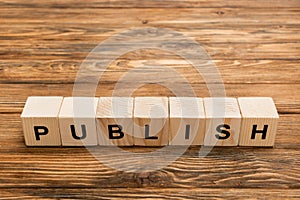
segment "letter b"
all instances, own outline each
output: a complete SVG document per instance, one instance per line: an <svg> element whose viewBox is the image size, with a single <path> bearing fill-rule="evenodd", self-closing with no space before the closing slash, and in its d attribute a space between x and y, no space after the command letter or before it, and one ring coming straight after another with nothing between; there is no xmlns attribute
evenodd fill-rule
<svg viewBox="0 0 300 200"><path fill-rule="evenodd" d="M108 125L109 137L109 139L120 139L124 137L124 133L122 131L122 126L120 125L115 124L113 125ZM117 134L119 135L116 135Z"/></svg>

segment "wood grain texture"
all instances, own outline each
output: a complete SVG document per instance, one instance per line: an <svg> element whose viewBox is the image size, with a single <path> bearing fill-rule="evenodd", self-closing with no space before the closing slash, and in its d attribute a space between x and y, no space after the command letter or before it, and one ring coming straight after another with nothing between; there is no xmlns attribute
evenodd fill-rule
<svg viewBox="0 0 300 200"><path fill-rule="evenodd" d="M133 131L134 125L133 116L134 98L128 97L100 97L97 109L97 114L98 136L98 145L107 145L128 146L133 146ZM122 138L116 139L110 139L109 132L109 127L111 124L115 127L110 129L115 132L111 135L115 137L123 136Z"/></svg>
<svg viewBox="0 0 300 200"><path fill-rule="evenodd" d="M167 97L136 97L134 100L134 110L133 114L135 126L134 124L134 146L164 146L168 145L169 135L169 105Z"/></svg>
<svg viewBox="0 0 300 200"><path fill-rule="evenodd" d="M284 2L277 0L226 1L216 0L169 0L165 1L149 0L144 1L122 0L94 0L82 1L66 0L32 1L6 0L0 2L0 168L0 199L53 199L83 199L106 198L129 199L141 197L175 199L187 198L192 199L300 199L299 159L300 155L298 131L300 123L299 76L300 40L300 0L289 0ZM150 27L169 28L183 33L199 42L213 59L216 64L224 82L227 97L261 96L273 97L280 116L274 148L216 148L205 158L198 158L199 148L190 148L173 163L160 170L148 173L127 173L113 169L100 162L85 148L25 148L20 115L28 96L71 96L76 75L82 61L98 43L121 31L138 27ZM147 77L159 74L152 66L163 66L178 71L190 82L198 98L211 96L204 81L189 64L174 54L152 49L145 49L126 54L120 57L108 67L99 83L95 96L112 96L117 80L131 69L136 69L136 76ZM108 147L97 147L93 150L100 159L131 166L138 163L138 157L122 158ZM134 91L133 96L174 96L173 92L162 86L152 82ZM184 84L177 78L165 73L159 84L169 83L178 88L184 88ZM134 89L134 84L124 81L121 93L127 93ZM132 152L149 152L158 148L123 148ZM163 162L166 156L174 157L176 149L154 161ZM183 91L182 96L188 95ZM93 69L88 72L94 73Z"/></svg>
<svg viewBox="0 0 300 200"><path fill-rule="evenodd" d="M59 126L59 113L63 99L63 97L56 97L52 96L50 97L29 97L27 100L22 113L21 116L25 141L26 145L31 146L61 146L61 142Z"/></svg>
<svg viewBox="0 0 300 200"><path fill-rule="evenodd" d="M255 0L248 1L247 3L236 0L229 0L225 2L217 0L208 1L202 0L167 0L162 2L154 0L146 0L141 3L137 1L131 0L90 0L87 2L77 2L77 0L75 4L73 0L69 0L61 2L58 2L54 0L50 0L46 2L43 2L36 0L28 2L24 2L19 0L6 0L0 4L3 8L17 8L15 7L22 8L31 7L38 8L110 8L134 8L138 7L145 8L149 7L152 8L159 8L182 7L180 8L189 7L201 7L199 8L208 7L221 7L219 8L229 7L244 8L242 7L253 8L261 8L265 7L270 8L284 8L295 7L299 6L299 1L295 0L289 0L284 4L279 0L267 0L263 1Z"/></svg>
<svg viewBox="0 0 300 200"><path fill-rule="evenodd" d="M169 100L169 145L203 145L203 143L205 132L205 111L203 102L203 98L181 97L170 97Z"/></svg>
<svg viewBox="0 0 300 200"><path fill-rule="evenodd" d="M214 60L214 62L218 68L224 82L230 84L235 83L239 84L250 83L299 84L300 83L299 79L300 73L298 69L298 61L276 60L241 60ZM73 83L80 67L81 61L58 61L50 60L40 61L36 60L28 61L25 60L19 61L0 60L0 84L13 83ZM113 82L118 80L118 78L131 69L140 67L144 69L136 72L135 73L140 76L146 74L151 75L156 71L145 67L149 66L163 66L177 70L179 72L190 81L201 83L205 83L202 77L197 74L194 68L185 61L179 58L170 58L170 54L156 59L149 56L149 51L139 51L132 55L132 59L122 57L113 62L102 75L104 80ZM176 81L176 77L170 77L165 81ZM272 66L272 70L268 70L270 66ZM29 71L32 73L23 73ZM283 69L285 73L281 73ZM114 76L110 76L112 72Z"/></svg>
<svg viewBox="0 0 300 200"><path fill-rule="evenodd" d="M1 188L19 187L30 188L36 187L49 188L68 188L72 187L81 188L124 188L149 187L172 188L261 188L269 189L274 188L282 189L286 188L295 189L299 188L299 175L297 174L299 163L297 159L299 156L299 149L287 148L288 149L278 148L274 149L270 148L225 148L223 147L215 148L204 158L198 158L199 148L191 148L171 165L167 166L160 170L146 173L130 173L118 171L104 164L109 159L111 163L112 161L124 166L139 167L139 161L144 159L137 154L130 156L125 159L111 148L107 147L95 148L89 150L93 152L92 156L87 149L79 148L27 148L21 147L14 150L15 152L2 150L1 175ZM178 146L159 156L164 159L177 156L176 153ZM142 148L135 149L129 148L128 151L142 152L156 149ZM276 157L280 154L280 158Z"/></svg>
<svg viewBox="0 0 300 200"><path fill-rule="evenodd" d="M16 8L5 8L0 12L1 26L2 45L10 45L10 48L1 48L0 59L11 61L55 61L71 62L75 60L82 61L91 50L101 41L118 32L134 27L147 27L151 26L174 29L185 33L201 43L213 59L230 60L285 59L294 60L299 57L299 33L299 8L274 9L230 8L225 8L221 11L215 8L192 8L182 9L178 8L168 9L123 9L116 15L114 9L83 9L77 8L72 9L48 8ZM19 16L23 16L22 21L19 20ZM289 37L285 37L288 33Z"/></svg>
<svg viewBox="0 0 300 200"><path fill-rule="evenodd" d="M275 105L272 98L265 98L242 97L237 99L238 101L242 118L240 134L239 141L239 146L249 146L253 143L253 146L273 146L275 139L277 131L277 126L279 118Z"/></svg>
<svg viewBox="0 0 300 200"><path fill-rule="evenodd" d="M38 190L34 189L4 189L2 193L3 195L3 199L12 198L25 200L35 198L51 199L54 198L62 199L66 198L79 199L137 199L145 198L156 199L229 199L279 199L299 199L299 189L268 189L267 194L265 189L257 188L254 193L253 190L245 189L228 188L224 189L219 188L217 189L197 188L191 189L183 188L185 189L179 188L164 189L148 188L146 191L144 188L126 189L122 188L116 189L80 189L76 188L68 189L63 189L57 188L55 189L43 188ZM16 192L20 196L15 197Z"/></svg>
<svg viewBox="0 0 300 200"><path fill-rule="evenodd" d="M289 113L300 114L300 101L297 97L300 88L300 84L247 84L225 84L226 95L230 97L247 97L251 96L256 97L263 97L268 96L274 99L278 112L282 114ZM28 96L35 95L41 96L46 94L50 96L59 95L72 96L73 88L73 84L63 84L59 83L55 84L37 84L34 83L30 84L0 84L0 113L14 112L21 113L25 102ZM167 89L155 84L150 84L138 89L132 96L173 96L174 94ZM111 96L116 83L108 81L103 81L99 83L99 87L94 96ZM205 84L198 84L196 83L192 85L196 95L199 97L207 97L210 95ZM126 83L126 87L122 88L122 92L130 91L134 88L130 83ZM177 87L182 87L182 84L172 83ZM20 92L20 88L22 88L22 92Z"/></svg>
<svg viewBox="0 0 300 200"><path fill-rule="evenodd" d="M97 106L99 98L81 97L64 97L60 110L59 115L59 127L60 135L62 146L94 146L98 144L97 140L96 119L96 114ZM73 131L71 127L72 127L73 125Z"/></svg>
<svg viewBox="0 0 300 200"><path fill-rule="evenodd" d="M238 144L240 131L241 121L241 116L238 103L236 98L232 98L226 97L227 98L217 97L205 97L204 100L204 106L206 115L206 119L205 121L206 125L205 132L204 145L209 146L237 146Z"/></svg>

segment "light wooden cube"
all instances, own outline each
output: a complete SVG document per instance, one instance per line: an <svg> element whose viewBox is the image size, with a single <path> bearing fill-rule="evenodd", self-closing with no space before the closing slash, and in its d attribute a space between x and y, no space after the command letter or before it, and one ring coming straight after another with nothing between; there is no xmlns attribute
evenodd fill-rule
<svg viewBox="0 0 300 200"><path fill-rule="evenodd" d="M169 144L172 145L202 145L204 137L205 131L205 114L203 102L203 98L181 97L170 97L169 100L170 111Z"/></svg>
<svg viewBox="0 0 300 200"><path fill-rule="evenodd" d="M100 98L88 97L66 97L63 101L59 115L59 123L62 142L62 146L90 146L97 145L97 141L96 118L96 111L98 100Z"/></svg>
<svg viewBox="0 0 300 200"><path fill-rule="evenodd" d="M62 101L63 101L63 97L52 96L52 97L45 96L41 97L33 96L27 99L25 106L21 115L23 127L25 142L27 146L60 146L61 142L59 128L59 123L58 116Z"/></svg>
<svg viewBox="0 0 300 200"><path fill-rule="evenodd" d="M168 134L169 122L168 115L169 117L168 110L168 97L136 97L134 107L134 120L135 124L134 129L134 145L143 146L163 146L168 144Z"/></svg>
<svg viewBox="0 0 300 200"><path fill-rule="evenodd" d="M241 112L242 118L242 122L239 143L240 146L273 146L274 144L277 129L277 125L279 118L275 105L272 98L266 97L239 97L238 100Z"/></svg>
<svg viewBox="0 0 300 200"><path fill-rule="evenodd" d="M209 146L237 146L238 144L239 135L241 122L241 117L238 104L236 98L222 97L215 97L211 98L204 98L204 106L206 114L206 131L204 141L204 145Z"/></svg>
<svg viewBox="0 0 300 200"><path fill-rule="evenodd" d="M133 97L100 97L97 110L97 114L98 132L99 132L98 139L100 145L108 145L129 146L133 146L133 128L134 124L133 119Z"/></svg>

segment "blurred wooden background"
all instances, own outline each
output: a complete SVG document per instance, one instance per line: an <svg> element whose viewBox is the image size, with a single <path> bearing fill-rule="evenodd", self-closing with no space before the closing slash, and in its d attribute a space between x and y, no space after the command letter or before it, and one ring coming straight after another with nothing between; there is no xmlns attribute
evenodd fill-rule
<svg viewBox="0 0 300 200"><path fill-rule="evenodd" d="M28 1L6 0L0 2L0 168L0 199L17 197L21 199L34 198L118 198L122 199L142 197L157 198L249 198L257 199L261 198L274 199L300 198L300 150L299 146L300 104L299 94L300 86L300 0L281 1L277 0L222 1L188 0L163 1L151 0L140 1L124 0L96 0L80 1L70 0ZM92 49L99 43L112 35L130 28L149 27L169 28L183 33L199 42L215 62L222 76L228 96L238 97L245 96L273 96L280 115L279 127L274 148L214 148L206 158L198 158L199 147L192 147L172 164L158 171L146 173L128 173L116 170L102 164L84 148L26 148L24 143L20 117L26 98L32 95L54 95L71 96L77 71L81 63ZM205 82L196 73L194 69L181 59L169 53L153 50L139 50L122 56L109 66L99 84L96 96L110 96L118 79L128 70L142 66L167 66L175 69L190 81L198 97L209 97ZM166 88L153 83L144 86L135 91L134 96L170 96L174 94ZM100 147L98 155L100 159L108 159L105 155L111 149ZM145 152L155 150L151 148L129 148L128 151ZM155 75L160 72L150 69L141 72L143 76ZM172 82L180 87L180 83L170 77L161 81ZM137 160L131 158L125 162L131 162L135 165ZM113 155L122 164L124 158ZM130 84L123 90L130 90Z"/></svg>

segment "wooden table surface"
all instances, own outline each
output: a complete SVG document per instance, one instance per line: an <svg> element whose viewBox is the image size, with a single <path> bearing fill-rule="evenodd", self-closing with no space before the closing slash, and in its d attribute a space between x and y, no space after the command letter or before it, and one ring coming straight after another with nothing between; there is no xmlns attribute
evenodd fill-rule
<svg viewBox="0 0 300 200"><path fill-rule="evenodd" d="M128 0L96 0L82 1L68 0L62 1L52 0L44 1L36 0L28 1L6 0L0 2L0 137L0 199L17 197L21 199L42 198L118 198L122 199L143 197L154 198L226 198L279 199L300 198L300 150L299 146L300 110L300 33L300 0L280 0L252 1L192 0L159 1L153 0L138 1ZM250 96L268 96L273 97L280 115L279 127L274 148L242 148L238 147L222 148L215 148L204 158L198 158L199 147L191 147L173 163L160 170L146 173L131 173L119 171L101 163L101 159L110 159L106 157L111 148L99 147L99 161L86 148L27 148L24 144L20 115L27 97L34 95L52 96L56 95L71 96L76 75L81 63L92 49L99 43L112 35L128 29L142 27L168 28L181 32L194 39L202 45L217 65L225 85L226 94L233 97ZM127 71L135 67L157 65L174 68L189 80L198 97L210 96L205 83L192 67L173 54L155 50L147 49L125 54L112 63L105 72L100 82L101 88L97 90L96 96L110 96L117 81ZM152 83L140 88L134 92L133 96L173 96L172 92L158 84ZM136 158L124 159L115 154L112 159L137 164ZM171 82L180 88L181 82L170 76L160 82ZM128 151L144 152L155 150L151 148L127 148ZM158 75L153 69L141 71L141 76ZM132 89L130 83L124 91ZM162 160L168 155L160 155Z"/></svg>

